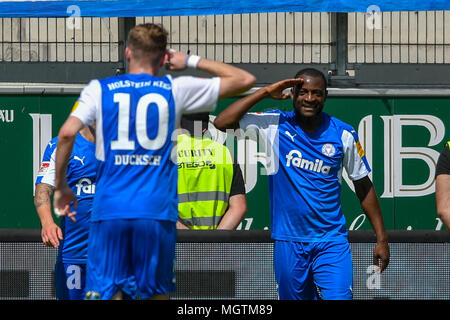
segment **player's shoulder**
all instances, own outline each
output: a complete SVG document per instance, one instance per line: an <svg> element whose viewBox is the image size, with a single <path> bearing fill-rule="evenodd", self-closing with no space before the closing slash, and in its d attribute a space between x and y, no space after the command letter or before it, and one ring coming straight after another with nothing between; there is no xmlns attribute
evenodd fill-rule
<svg viewBox="0 0 450 320"><path fill-rule="evenodd" d="M335 130L340 134L344 132L348 132L349 133L357 139L357 133L353 126L347 123L342 120L328 114L324 113L324 116L328 118L328 120Z"/></svg>
<svg viewBox="0 0 450 320"><path fill-rule="evenodd" d="M191 88L197 90L198 86L203 86L207 85L218 86L220 85L220 77L213 77L209 78L205 77L199 77L191 75L182 75L174 77L170 75L165 75L164 79L172 84L175 89L180 88L187 89Z"/></svg>
<svg viewBox="0 0 450 320"><path fill-rule="evenodd" d="M259 119L257 118L266 119L277 119L278 122L279 120L280 119L286 119L291 117L289 112L286 112L282 110L278 109L275 109L267 108L263 111L251 111L245 114L244 117L254 118Z"/></svg>
<svg viewBox="0 0 450 320"><path fill-rule="evenodd" d="M263 108L263 111L254 111L248 112L251 114L263 116L266 115L285 115L286 113L285 111L278 109L270 108L270 107L268 108Z"/></svg>
<svg viewBox="0 0 450 320"><path fill-rule="evenodd" d="M329 121L337 128L338 128L342 130L353 130L353 127L349 124L340 119L330 115L326 113L323 114L325 115L323 116L328 117Z"/></svg>
<svg viewBox="0 0 450 320"><path fill-rule="evenodd" d="M95 142L92 142L87 139L79 132L76 136L74 145L73 150L78 150L76 151L85 150L91 150L89 149L95 150Z"/></svg>

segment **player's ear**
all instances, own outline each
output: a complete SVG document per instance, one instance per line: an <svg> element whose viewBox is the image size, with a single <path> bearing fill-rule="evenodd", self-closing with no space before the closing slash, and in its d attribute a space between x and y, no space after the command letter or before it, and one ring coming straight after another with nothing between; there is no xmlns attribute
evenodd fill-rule
<svg viewBox="0 0 450 320"><path fill-rule="evenodd" d="M294 100L294 88L291 88L289 94L291 99Z"/></svg>
<svg viewBox="0 0 450 320"><path fill-rule="evenodd" d="M164 66L164 65L170 61L169 53L167 51L163 56L160 63L160 67Z"/></svg>
<svg viewBox="0 0 450 320"><path fill-rule="evenodd" d="M132 55L131 50L129 47L126 47L125 52L125 56L128 62L130 61L131 55Z"/></svg>

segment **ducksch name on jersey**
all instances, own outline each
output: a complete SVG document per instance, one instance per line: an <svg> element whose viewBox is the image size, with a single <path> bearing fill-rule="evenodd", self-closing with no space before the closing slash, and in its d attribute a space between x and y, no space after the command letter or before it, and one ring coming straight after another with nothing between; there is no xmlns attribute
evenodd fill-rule
<svg viewBox="0 0 450 320"><path fill-rule="evenodd" d="M311 171L328 175L331 169L330 166L323 165L323 160L315 159L314 161L305 159L302 157L302 153L300 151L293 149L286 156L287 161L286 162L286 167L294 166L302 169Z"/></svg>

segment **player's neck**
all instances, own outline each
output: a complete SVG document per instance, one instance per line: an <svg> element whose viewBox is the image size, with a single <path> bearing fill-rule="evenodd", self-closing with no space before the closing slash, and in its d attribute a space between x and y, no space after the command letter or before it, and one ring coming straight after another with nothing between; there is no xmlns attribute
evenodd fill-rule
<svg viewBox="0 0 450 320"><path fill-rule="evenodd" d="M296 120L300 127L306 132L310 134L314 133L319 127L322 121L323 117L322 118L323 113L321 112L311 117L305 117L297 113L296 114Z"/></svg>
<svg viewBox="0 0 450 320"><path fill-rule="evenodd" d="M80 134L87 140L91 142L95 142L95 136L93 131L94 130L87 126L80 130Z"/></svg>
<svg viewBox="0 0 450 320"><path fill-rule="evenodd" d="M148 64L141 64L131 61L130 61L129 65L129 69L128 73L131 74L142 74L144 73L152 75L156 75L159 71L160 70Z"/></svg>

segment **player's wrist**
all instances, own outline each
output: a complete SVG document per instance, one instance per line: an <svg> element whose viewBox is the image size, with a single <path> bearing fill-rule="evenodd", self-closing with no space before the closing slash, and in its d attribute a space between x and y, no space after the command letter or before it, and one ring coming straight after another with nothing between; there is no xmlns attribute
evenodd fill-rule
<svg viewBox="0 0 450 320"><path fill-rule="evenodd" d="M197 55L187 55L185 62L187 68L197 69L199 61L201 60L201 57Z"/></svg>

